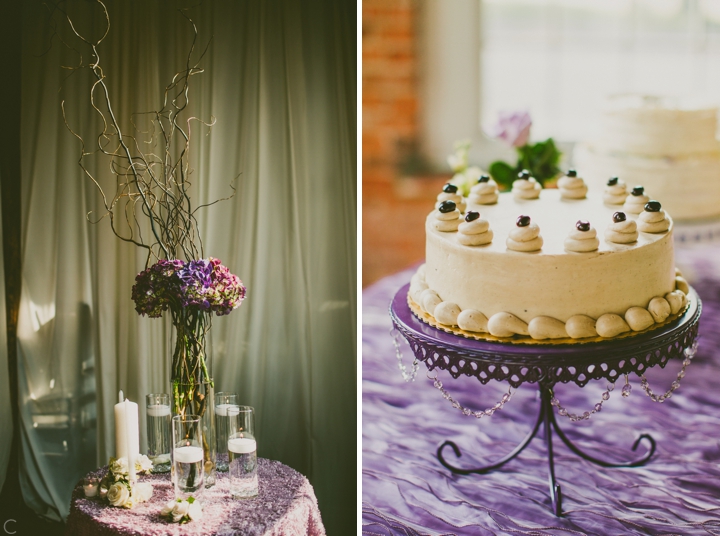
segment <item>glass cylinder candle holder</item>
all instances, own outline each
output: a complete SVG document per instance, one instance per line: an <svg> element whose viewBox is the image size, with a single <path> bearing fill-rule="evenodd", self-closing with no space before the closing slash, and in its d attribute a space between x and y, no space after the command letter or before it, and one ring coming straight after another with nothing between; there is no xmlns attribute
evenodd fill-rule
<svg viewBox="0 0 720 536"><path fill-rule="evenodd" d="M229 475L231 496L236 499L254 498L258 493L257 456L257 447L255 435L254 408L247 406L228 407L229 428L227 446L229 458Z"/></svg>
<svg viewBox="0 0 720 536"><path fill-rule="evenodd" d="M147 433L148 450L147 451L148 458L153 462L153 473L166 473L170 471L171 461L171 400L169 394L159 393L146 395L146 411Z"/></svg>
<svg viewBox="0 0 720 536"><path fill-rule="evenodd" d="M83 479L83 489L85 497L94 497L98 495L99 491L99 478L92 476L88 476Z"/></svg>
<svg viewBox="0 0 720 536"><path fill-rule="evenodd" d="M228 412L238 408L237 397L235 393L220 392L215 394L215 408L217 447L217 470L221 472L228 472L229 456L227 447L229 436L229 417Z"/></svg>
<svg viewBox="0 0 720 536"><path fill-rule="evenodd" d="M176 499L186 499L192 495L196 500L200 498L204 489L204 461L202 427L201 419L198 415L172 416L172 478Z"/></svg>

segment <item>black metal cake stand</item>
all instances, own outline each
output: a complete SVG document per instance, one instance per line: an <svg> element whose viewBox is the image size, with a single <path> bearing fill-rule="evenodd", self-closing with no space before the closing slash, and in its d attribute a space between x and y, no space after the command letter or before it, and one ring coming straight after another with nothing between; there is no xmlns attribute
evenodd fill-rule
<svg viewBox="0 0 720 536"><path fill-rule="evenodd" d="M552 403L552 389L555 384L572 382L583 388L591 379L606 379L613 383L623 375L633 373L640 375L653 366L664 368L670 359L684 359L686 348L691 348L697 337L702 304L693 290L689 296L689 306L679 318L654 330L628 337L605 341L576 344L521 344L508 342L480 341L445 332L425 323L412 313L407 303L408 283L397 292L390 305L390 316L395 327L407 340L417 360L424 362L429 371L439 369L448 371L453 378L463 375L477 378L483 385L492 380L505 381L516 388L525 383L536 383L539 389L540 405L537 419L531 431L513 451L494 463L476 468L456 468L443 457L443 450L449 446L458 458L462 455L457 445L448 439L438 447L437 456L441 464L456 474L484 474L502 466L519 455L543 426L548 459L550 494L553 511L557 516L562 516L562 494L554 475L553 431L572 452L586 460L604 467L634 467L643 465L649 461L656 449L655 440L648 434L641 434L631 448L634 452L644 438L648 444L648 450L642 457L623 463L612 463L595 458L585 453L573 444L558 425Z"/></svg>

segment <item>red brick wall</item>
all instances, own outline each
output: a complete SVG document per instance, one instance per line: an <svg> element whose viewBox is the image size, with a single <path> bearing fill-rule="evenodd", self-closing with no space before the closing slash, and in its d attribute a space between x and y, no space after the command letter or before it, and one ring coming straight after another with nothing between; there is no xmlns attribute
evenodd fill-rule
<svg viewBox="0 0 720 536"><path fill-rule="evenodd" d="M413 143L417 133L417 111L418 105L416 71L416 22L417 0L363 0L362 17L362 82L363 124L362 141L363 182L384 183L390 182L396 174L401 144Z"/></svg>

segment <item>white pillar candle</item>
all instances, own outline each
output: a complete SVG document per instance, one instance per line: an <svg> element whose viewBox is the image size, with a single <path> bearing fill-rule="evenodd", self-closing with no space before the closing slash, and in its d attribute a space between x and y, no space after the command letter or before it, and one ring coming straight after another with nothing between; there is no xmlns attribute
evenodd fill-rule
<svg viewBox="0 0 720 536"><path fill-rule="evenodd" d="M174 450L174 458L175 462L184 463L196 463L202 461L203 457L203 448L196 446L184 446L182 447L176 447Z"/></svg>
<svg viewBox="0 0 720 536"><path fill-rule="evenodd" d="M139 457L139 422L138 405L126 399L124 401L122 391L120 391L120 402L114 406L115 417L116 447L116 458L126 458L128 461L128 467L131 478L135 477L134 461Z"/></svg>
<svg viewBox="0 0 720 536"><path fill-rule="evenodd" d="M128 476L129 480L133 485L136 481L136 476L135 461L139 454L139 440L138 405L133 403L126 399L125 400L125 416L128 433L126 435L128 458ZM137 434L138 445L137 452L133 452L133 446L131 438L131 430L135 430ZM130 414L134 414L135 417L134 424ZM134 404L134 408L130 405Z"/></svg>
<svg viewBox="0 0 720 536"><path fill-rule="evenodd" d="M247 454L256 451L256 442L254 439L246 438L234 438L228 440L228 450L234 453L241 454Z"/></svg>

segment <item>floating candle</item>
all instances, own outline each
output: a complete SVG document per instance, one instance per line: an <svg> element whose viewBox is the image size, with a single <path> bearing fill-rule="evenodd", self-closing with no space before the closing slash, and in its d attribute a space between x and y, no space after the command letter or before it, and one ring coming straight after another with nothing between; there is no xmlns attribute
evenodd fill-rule
<svg viewBox="0 0 720 536"><path fill-rule="evenodd" d="M184 463L196 463L202 461L203 457L203 450L201 447L193 446L185 446L181 447L176 447L174 450L174 458L175 462Z"/></svg>
<svg viewBox="0 0 720 536"><path fill-rule="evenodd" d="M234 438L228 440L228 450L234 453L239 454L247 454L256 451L256 442L254 439L246 438Z"/></svg>

